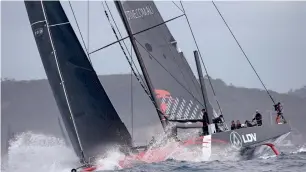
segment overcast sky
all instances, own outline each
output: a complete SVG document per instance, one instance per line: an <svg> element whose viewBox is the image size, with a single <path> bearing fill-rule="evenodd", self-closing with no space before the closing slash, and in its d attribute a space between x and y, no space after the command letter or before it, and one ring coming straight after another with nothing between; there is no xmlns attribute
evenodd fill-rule
<svg viewBox="0 0 306 172"><path fill-rule="evenodd" d="M295 89L306 85L306 2L238 2L215 2L264 82L269 89L281 92L287 92L290 88ZM214 78L220 78L229 84L252 88L262 88L260 83L211 2L190 2L184 1L184 6L189 18L209 73ZM1 2L1 65L2 77L14 78L18 80L40 79L46 77L29 23L23 1L11 2ZM101 2L90 2L89 49L92 51L115 40L114 36L104 14ZM130 69L118 45L116 45L92 55L91 59L98 74L108 74L129 73ZM196 48L185 19L181 18L168 24L172 33L187 57L187 59L194 71L196 70L192 51ZM71 2L86 42L88 37L87 22L87 2ZM172 2L156 2L165 20L177 16L182 13ZM61 2L76 32L80 39L68 2ZM108 2L122 32L126 35L116 10L112 2Z"/></svg>

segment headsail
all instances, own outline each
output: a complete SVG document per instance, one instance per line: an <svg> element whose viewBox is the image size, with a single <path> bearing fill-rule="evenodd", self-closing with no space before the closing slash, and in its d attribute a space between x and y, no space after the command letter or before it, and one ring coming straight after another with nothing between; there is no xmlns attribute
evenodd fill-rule
<svg viewBox="0 0 306 172"><path fill-rule="evenodd" d="M131 137L127 129L120 119L108 97L99 80L82 47L79 42L59 1L25 1L27 12L39 52L52 90L59 109L69 137L77 155L83 160L87 161L92 157L98 156L108 150L110 146L117 145L131 145Z"/></svg>
<svg viewBox="0 0 306 172"><path fill-rule="evenodd" d="M60 117L58 117L58 122L61 133L64 141L66 145L66 146L70 146L70 141L68 139L64 130L64 128L61 121Z"/></svg>
<svg viewBox="0 0 306 172"><path fill-rule="evenodd" d="M201 88L199 83L194 75L183 54L183 53L178 50L176 41L170 32L163 20L154 2L150 1L121 1L122 5L124 9L126 18L128 19L129 26L134 34L134 37L137 43L137 47L140 52L146 69L150 77L155 93L156 98L160 99L159 107L164 113L170 115L170 119L202 119L201 109L205 107L205 105L201 93ZM211 119L212 117L213 111L212 107L208 102L208 107L207 109ZM153 27L152 29L146 30L146 29Z"/></svg>

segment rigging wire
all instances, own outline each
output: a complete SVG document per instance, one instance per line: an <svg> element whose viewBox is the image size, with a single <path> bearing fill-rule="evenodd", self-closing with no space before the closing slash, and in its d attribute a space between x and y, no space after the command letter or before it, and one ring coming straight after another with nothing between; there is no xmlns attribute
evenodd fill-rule
<svg viewBox="0 0 306 172"><path fill-rule="evenodd" d="M92 66L91 60L89 56L89 47L87 48L82 34L76 18L74 11L72 7L72 5L70 1L68 1L72 12L73 14L74 19L76 23L79 33L81 37L82 41L84 47L88 58L90 63L91 63Z"/></svg>
<svg viewBox="0 0 306 172"><path fill-rule="evenodd" d="M200 101L181 83L171 74L171 72L166 69L151 53L147 51L147 49L136 39L135 39L142 48L149 53L149 55L157 61L157 62L166 72L170 74L173 79L180 85L181 85L183 89L187 91L193 98L196 101L201 105L204 106L201 101ZM119 43L122 50L125 56L128 61L133 72L136 77L137 78L139 78L138 77L135 71L134 71L132 63L127 56L118 36L111 22L103 2L102 3L103 7L105 12L105 14L114 33L117 39L118 44ZM139 83L140 83L146 94L148 95L150 99L153 103L154 105L154 101L151 94L149 92L145 87L142 82L140 82L140 79L137 79ZM108 8L109 11L112 18L121 37L123 37L122 36L115 21L112 16L110 9ZM182 16L187 16L184 14L169 20L167 22L178 18ZM144 31L148 30L163 24L165 23L162 23L160 24L151 28L145 29ZM159 108L157 107L155 107L157 110L161 112ZM106 1L105 4L107 5ZM142 32L144 32L143 31L139 31ZM126 47L125 43L124 44Z"/></svg>
<svg viewBox="0 0 306 172"><path fill-rule="evenodd" d="M152 29L164 24L174 20L183 16L184 16L184 14L179 16L178 16L170 19L154 26L146 28L146 29L139 31L135 33L132 34L135 35L136 35ZM127 37L124 37L116 41L104 46L93 51L88 54L90 54L95 53L103 49L115 44L120 42L128 38L129 38L129 36L125 36Z"/></svg>
<svg viewBox="0 0 306 172"><path fill-rule="evenodd" d="M132 63L129 59L120 41L119 44L124 54L131 68L131 69L137 80L142 87L145 92L146 93L153 104L154 105L156 104L152 96L151 95L148 90L147 85L143 85L146 83L141 81L142 79L143 78L139 78L139 77L135 71L133 67ZM109 18L107 11L106 12L105 7L102 1L102 5L104 9L105 13L106 16L112 29L114 34L115 34L117 40L119 40L119 38ZM161 111L158 107L155 107L160 113ZM117 26L117 30L119 31L121 38L122 36ZM137 67L136 68L136 69L139 75L139 73ZM111 12L108 7L108 9L111 15ZM113 22L116 23L114 19L113 17ZM124 44L127 50L127 47L125 43ZM105 1L106 5L108 4ZM130 56L131 58L131 54L129 54ZM135 63L134 64L136 67Z"/></svg>
<svg viewBox="0 0 306 172"><path fill-rule="evenodd" d="M175 78L177 77L174 77L170 71L166 69L167 68L163 66L157 59L158 58L156 58L140 43L135 37L135 41L146 51L149 55L150 56L166 71L179 85L193 97L193 99L197 101L200 105L204 106L192 93L181 83L178 81L179 80Z"/></svg>
<svg viewBox="0 0 306 172"><path fill-rule="evenodd" d="M177 57L176 55L178 55L179 57L177 58L181 59L183 58L181 57L180 56L181 56L178 50L176 49L174 51L173 51L173 48L170 47L173 47L172 42L174 40L173 36L171 39L173 38L173 40L172 39L169 45L169 41L165 38L167 38L167 31L170 32L167 30L161 29L160 32L159 37L164 40L164 42L167 46L170 53L173 59L176 59ZM184 74L183 69L182 71L183 67L182 69L180 62L183 62L181 61L179 62L174 60L174 61L171 62L174 63L177 67L177 68L179 71L188 88L188 90L193 90L189 88L191 87L190 86L188 82L186 82L186 77ZM155 22L158 23L159 23L159 22L154 15L152 16ZM193 78L190 76L191 75L187 76L188 77ZM174 52L175 51L177 53L175 54ZM193 79L192 82L194 85ZM179 48L177 46L176 46L176 48ZM172 36L171 33L169 34Z"/></svg>
<svg viewBox="0 0 306 172"><path fill-rule="evenodd" d="M118 41L119 44L131 68L131 69L137 80L140 84L145 92L146 93L153 104L154 105L156 104L153 98L146 87L148 85L143 85L146 83L144 82L142 83L141 81L142 77L140 80L134 69L132 63L129 59L120 41ZM107 11L106 12L105 7L102 1L102 5L104 9L105 14L113 31L113 32L115 35L117 40L119 40L119 38L109 18ZM163 113L159 108L155 106L156 110L160 112L161 113ZM121 37L122 37L122 36L117 26L117 29ZM116 23L113 17L112 18L114 23L116 24ZM109 9L108 7L108 9L109 11L111 15L112 15L110 10ZM124 44L127 50L127 47L125 43ZM137 66L136 69L138 73L139 73L137 69ZM106 5L108 4L105 1ZM130 57L132 56L129 53ZM135 63L134 64L136 67Z"/></svg>
<svg viewBox="0 0 306 172"><path fill-rule="evenodd" d="M87 32L88 30L87 35L87 41L88 53L90 49L90 8L89 10L90 6L89 0L87 2ZM90 55L91 54L87 53L89 59L90 59ZM90 62L91 64L91 61Z"/></svg>
<svg viewBox="0 0 306 172"><path fill-rule="evenodd" d="M180 11L184 13L184 12L173 0L172 2Z"/></svg>
<svg viewBox="0 0 306 172"><path fill-rule="evenodd" d="M131 68L131 78L130 76L131 82L131 125L132 135L131 133L132 137L132 143L134 139L133 135L134 135L133 129L134 131L134 118L133 103L133 99L134 101L133 96L133 72ZM132 57L133 48L131 44L131 54L130 58L133 63L133 55Z"/></svg>
<svg viewBox="0 0 306 172"><path fill-rule="evenodd" d="M186 20L188 24L190 30L195 43L197 49L199 53L201 61L204 67L206 74L207 74L209 83L212 89L213 94L215 98L217 105L221 114L222 115L223 115L223 111L222 110L219 102L217 98L216 93L213 86L209 75L208 72L206 65L205 66L204 61L201 54L199 47L195 38L195 36L191 27L191 25L189 21L188 17L184 8L182 1L180 0L180 3L182 7L183 12L186 18Z"/></svg>
<svg viewBox="0 0 306 172"><path fill-rule="evenodd" d="M213 4L223 21L228 29L235 40L237 44L247 60L250 65L257 76L262 85L266 91L270 98L274 104L274 105L276 104L273 98L269 92L265 85L258 74L254 67L250 61L248 57L241 46L238 41L234 35L232 31L227 23L219 10L213 0L212 2Z"/></svg>
<svg viewBox="0 0 306 172"><path fill-rule="evenodd" d="M144 80L141 76L139 70L138 70L136 65L133 60L131 62L129 59L123 47L122 46L121 42L118 40L120 40L114 28L114 27L111 22L105 7L102 1L102 5L106 16L112 29L119 44L130 66L133 71L134 74L136 78L140 78L140 80L137 79L140 83L141 84L147 89L145 84ZM120 36L122 40L122 36L123 37L119 29L117 24L116 23L109 7L106 1L105 4L109 12L116 29ZM123 43L125 47L128 52L128 56L129 55L131 59L132 57L132 53L133 49L132 48L130 53L125 42L123 40ZM136 72L135 72L134 68L135 67L136 68ZM132 66L134 65L134 67Z"/></svg>
<svg viewBox="0 0 306 172"><path fill-rule="evenodd" d="M178 84L182 86L182 88L188 92L193 98L196 101L201 105L204 106L190 91L181 83L173 76L171 72L166 69L149 51L134 37L135 41L152 57L166 72L170 74L170 75ZM136 33L134 33L134 35L140 33L154 28L164 24L168 22L176 19L181 17L185 15L185 14L178 16L164 22L159 24L143 30ZM145 91L150 98L154 105L154 102L153 97L152 99L150 92L149 94L148 90L145 90ZM157 108L159 107L155 107L159 112L161 110ZM116 23L115 20L114 23Z"/></svg>

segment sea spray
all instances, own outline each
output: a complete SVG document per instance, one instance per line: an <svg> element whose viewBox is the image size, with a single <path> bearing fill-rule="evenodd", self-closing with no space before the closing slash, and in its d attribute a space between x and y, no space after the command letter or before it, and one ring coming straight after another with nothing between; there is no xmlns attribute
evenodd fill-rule
<svg viewBox="0 0 306 172"><path fill-rule="evenodd" d="M3 170L6 172L25 172L23 171L40 172L42 171L47 172L53 172L70 171L71 167L78 165L78 159L74 153L70 148L66 147L64 141L60 139L53 136L44 135L31 132L24 132L20 134L13 138L10 142L8 153L8 160L6 168Z"/></svg>
<svg viewBox="0 0 306 172"><path fill-rule="evenodd" d="M119 165L119 161L124 159L124 154L119 151L119 148L115 147L111 149L106 153L106 154L105 158L102 158L97 161L98 169L96 170L110 170L121 169L121 166Z"/></svg>

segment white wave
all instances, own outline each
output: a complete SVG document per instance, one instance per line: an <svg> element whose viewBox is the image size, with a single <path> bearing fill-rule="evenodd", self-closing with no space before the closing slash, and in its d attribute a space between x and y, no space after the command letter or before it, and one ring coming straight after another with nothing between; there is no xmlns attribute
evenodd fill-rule
<svg viewBox="0 0 306 172"><path fill-rule="evenodd" d="M96 170L102 170L110 170L121 169L120 164L119 166L119 161L123 159L124 155L116 148L115 148L106 153L106 158L103 158L97 161L98 166L102 166Z"/></svg>
<svg viewBox="0 0 306 172"><path fill-rule="evenodd" d="M195 146L181 146L177 143L172 140L167 140L167 144L163 146L167 150L172 150L166 159L172 159L180 161L197 162L212 161L216 160L223 161L236 161L240 159L239 152L236 151L230 147L216 147L212 148L210 143L205 146L206 148L202 147L203 145L201 147ZM193 137L197 135L199 131L197 130L182 130L185 132L180 133L180 138L182 138L182 140ZM158 139L157 137L157 142L154 146L158 145L166 139L164 135L160 135ZM209 141L211 138L204 136L207 137Z"/></svg>
<svg viewBox="0 0 306 172"><path fill-rule="evenodd" d="M305 145L301 147L298 151L299 153L304 152L306 152L306 146Z"/></svg>
<svg viewBox="0 0 306 172"><path fill-rule="evenodd" d="M265 159L263 160L267 159L274 158L276 157L275 153L274 155L270 155L266 154L261 156L260 155L259 159Z"/></svg>
<svg viewBox="0 0 306 172"><path fill-rule="evenodd" d="M77 157L72 149L66 146L64 140L51 136L29 132L25 132L17 135L10 142L7 164L2 170L4 172L22 172L26 171L37 172L63 172L70 171L73 167L77 167L79 165ZM200 153L204 153L200 150L183 149L176 144L170 141L169 146L178 151L173 151L173 154L169 154L167 158L172 158L178 160L183 160L187 161L198 162L203 161ZM119 161L123 159L124 155L120 153L115 147L109 151L106 157L98 161L98 164L105 170L109 170L120 169ZM156 142L160 142L165 138L161 138Z"/></svg>
<svg viewBox="0 0 306 172"><path fill-rule="evenodd" d="M22 172L26 171L37 172L53 172L70 171L71 167L77 165L78 159L74 153L70 148L66 147L64 141L58 138L41 134L36 134L32 132L25 132L16 136L10 143L8 154L8 158L7 163L5 167L3 167L3 171L8 172Z"/></svg>
<svg viewBox="0 0 306 172"><path fill-rule="evenodd" d="M299 150L292 152L293 154L300 153L305 153L306 151L306 144L304 145L297 149Z"/></svg>

